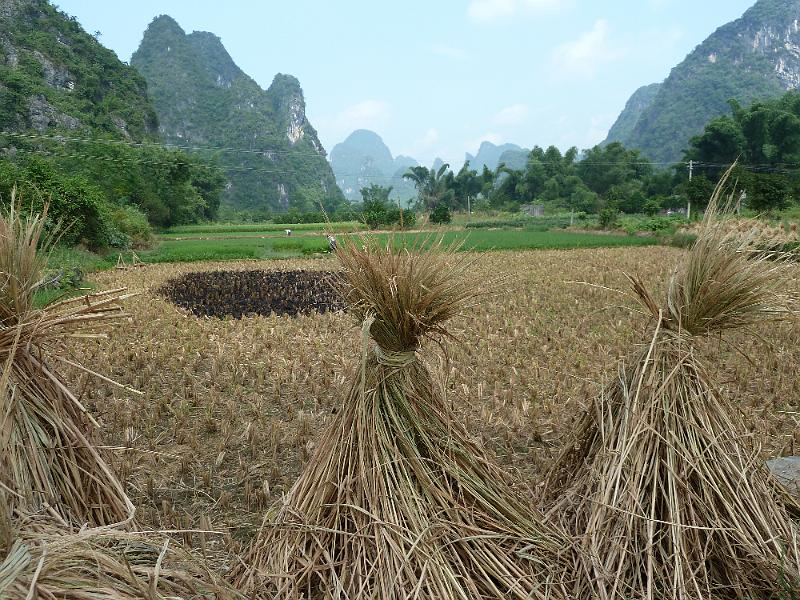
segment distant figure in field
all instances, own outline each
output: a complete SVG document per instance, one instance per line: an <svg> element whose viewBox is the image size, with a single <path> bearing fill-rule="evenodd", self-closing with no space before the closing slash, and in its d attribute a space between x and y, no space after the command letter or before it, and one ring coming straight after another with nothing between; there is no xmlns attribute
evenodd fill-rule
<svg viewBox="0 0 800 600"><path fill-rule="evenodd" d="M285 231L287 236L291 236L292 234L292 230L290 229L286 229Z"/></svg>
<svg viewBox="0 0 800 600"><path fill-rule="evenodd" d="M335 252L337 248L337 241L334 235L328 235L327 237L329 244L329 251L331 252Z"/></svg>

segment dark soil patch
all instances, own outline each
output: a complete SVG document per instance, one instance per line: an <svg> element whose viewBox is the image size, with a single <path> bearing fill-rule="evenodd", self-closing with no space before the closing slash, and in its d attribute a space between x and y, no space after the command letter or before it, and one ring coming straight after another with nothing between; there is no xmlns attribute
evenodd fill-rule
<svg viewBox="0 0 800 600"><path fill-rule="evenodd" d="M219 271L190 273L167 282L157 292L178 306L189 310L198 316L227 317L240 318L244 316L277 314L294 316L307 313L344 310L344 303L336 282L335 274L331 272L297 270L293 271Z"/></svg>

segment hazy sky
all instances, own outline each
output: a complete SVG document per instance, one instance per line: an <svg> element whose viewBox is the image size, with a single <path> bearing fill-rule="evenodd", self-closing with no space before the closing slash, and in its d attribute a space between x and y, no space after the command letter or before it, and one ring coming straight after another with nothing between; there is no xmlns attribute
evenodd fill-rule
<svg viewBox="0 0 800 600"><path fill-rule="evenodd" d="M405 0L285 0L281 1L191 0L121 2L106 0L55 0L62 10L77 17L88 32L101 31L100 41L128 62L148 23L158 14L171 14L187 32L204 29L219 36L236 63L265 88L278 71L298 76L304 90L308 116L328 151L357 127L378 131L394 154L408 154L425 163L438 156L459 165L466 151L476 153L480 141L513 142L523 146L589 147L602 140L631 93L641 85L663 80L674 65L719 26L741 15L755 0Z"/></svg>

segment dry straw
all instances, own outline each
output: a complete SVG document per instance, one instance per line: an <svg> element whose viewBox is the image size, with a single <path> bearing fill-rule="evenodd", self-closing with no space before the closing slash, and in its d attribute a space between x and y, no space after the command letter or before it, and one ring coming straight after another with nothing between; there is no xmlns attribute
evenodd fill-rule
<svg viewBox="0 0 800 600"><path fill-rule="evenodd" d="M5 549L0 538L0 597L4 600L163 600L172 599L243 600L241 595L234 591L192 556L164 537L122 532L110 526L76 530L54 519L38 516L19 520L12 531L7 529L6 537L12 540ZM4 525L0 521L0 533Z"/></svg>
<svg viewBox="0 0 800 600"><path fill-rule="evenodd" d="M118 526L132 523L133 508L115 475L90 442L87 432L93 420L49 363L64 354L67 339L99 336L108 325L125 317L119 304L122 290L114 290L36 308L33 300L46 264L50 236L45 235L46 213L22 218L12 194L10 212L0 217L0 360L4 361L0 384L0 598L6 600L109 600L185 598L234 599L241 597L228 586L217 582L214 576L189 554L171 547L164 536L119 531ZM117 526L88 527L84 524L113 523Z"/></svg>
<svg viewBox="0 0 800 600"><path fill-rule="evenodd" d="M713 196L697 241L670 283L665 304L660 307L638 279L631 278L635 293L654 321L652 338L621 367L618 376L593 403L548 476L548 495L554 504L549 514L578 537L582 548L575 566L575 597L608 599L795 598L800 591L800 556L798 530L789 513L796 508L765 467L736 410L721 397L697 353L697 344L706 336L786 317L792 312L791 298L783 292L794 268L756 229L743 234L725 227L718 205L724 179Z"/></svg>
<svg viewBox="0 0 800 600"><path fill-rule="evenodd" d="M104 524L119 522L129 518L133 508L116 476L90 442L90 430L93 420L59 375L53 364L65 351L63 343L71 338L101 337L108 326L126 317L120 304L122 290L113 290L70 300L55 302L40 309L35 307L34 296L41 283L53 234L43 236L47 214L22 217L12 194L9 212L0 217L0 359L3 365L0 406L0 494L11 511L36 511L46 508L57 513L65 520L79 523Z"/></svg>
<svg viewBox="0 0 800 600"><path fill-rule="evenodd" d="M449 250L395 249L391 240L385 246L351 243L337 251L343 266L344 291L350 312L362 327L363 351L352 386L303 473L280 505L266 519L236 578L244 592L262 598L419 599L564 598L560 552L566 549L565 537L550 527L509 489L504 473L490 461L447 407L442 392L420 356L423 339L447 336L445 322L461 311L476 295L464 274L470 266Z"/></svg>

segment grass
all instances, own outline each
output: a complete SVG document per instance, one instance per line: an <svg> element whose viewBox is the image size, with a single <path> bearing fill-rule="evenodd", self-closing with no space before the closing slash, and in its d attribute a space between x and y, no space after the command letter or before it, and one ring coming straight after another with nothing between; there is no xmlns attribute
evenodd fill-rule
<svg viewBox="0 0 800 600"><path fill-rule="evenodd" d="M563 214L538 217L517 214L503 219L493 217L486 219L477 218L467 222L464 226L469 229L506 228L522 228L528 230L534 230L545 231L551 229L565 229L571 225L576 228L586 229L597 226L598 222L596 215L580 217L576 215L567 214Z"/></svg>
<svg viewBox="0 0 800 600"><path fill-rule="evenodd" d="M117 264L118 253L98 254L79 248L69 248L57 246L51 249L47 261L47 268L48 272L53 272L61 270L70 271L78 270L82 273L96 272L113 268Z"/></svg>
<svg viewBox="0 0 800 600"><path fill-rule="evenodd" d="M301 236L290 238L279 236L259 238L234 236L207 240L163 240L157 248L139 253L141 260L150 263L237 260L302 257L328 251L328 242L324 236ZM443 232L445 244L464 242L464 249L479 251L590 248L629 246L646 246L660 243L657 238L642 238L630 236L553 231L509 230L482 230L468 231L447 230ZM418 244L431 237L431 232L395 233L397 243ZM385 243L389 233L365 234Z"/></svg>
<svg viewBox="0 0 800 600"><path fill-rule="evenodd" d="M57 289L46 289L38 291L34 294L34 307L41 308L54 301L63 300L86 294L91 293L94 288L93 283L82 283L80 288Z"/></svg>
<svg viewBox="0 0 800 600"><path fill-rule="evenodd" d="M443 232L443 240L446 245L463 241L463 249L475 251L565 249L655 245L660 242L654 238L640 238L629 236L556 231L518 230L504 230L447 231ZM428 233L402 233L395 236L398 242L417 243L432 236ZM376 234L384 241L388 234Z"/></svg>
<svg viewBox="0 0 800 600"><path fill-rule="evenodd" d="M163 240L155 249L138 253L140 257L146 263L209 261L298 257L328 250L328 242L323 236L291 237L245 238L233 237L210 240Z"/></svg>
<svg viewBox="0 0 800 600"><path fill-rule="evenodd" d="M194 234L245 234L282 232L287 229L299 232L324 232L328 231L341 232L357 231L366 229L366 224L356 221L349 222L285 224L268 222L239 224L216 223L176 226L159 233L161 238Z"/></svg>

